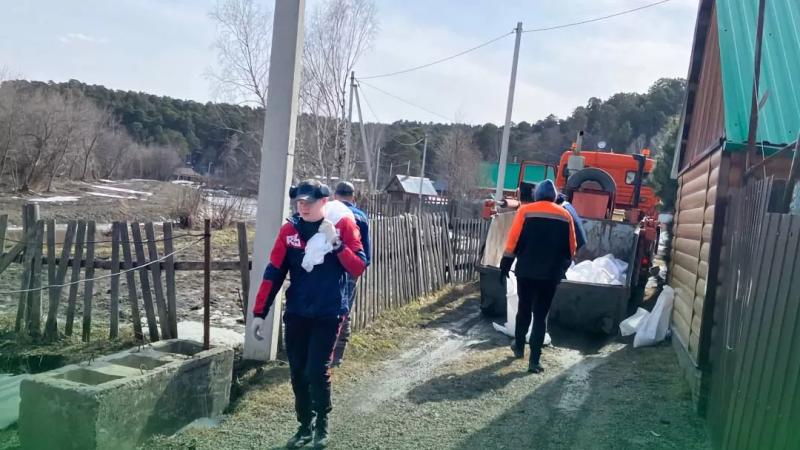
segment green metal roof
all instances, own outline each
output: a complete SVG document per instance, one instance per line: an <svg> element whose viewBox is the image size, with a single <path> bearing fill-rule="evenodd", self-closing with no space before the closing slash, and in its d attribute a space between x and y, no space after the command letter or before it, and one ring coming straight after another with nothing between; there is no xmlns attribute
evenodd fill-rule
<svg viewBox="0 0 800 450"><path fill-rule="evenodd" d="M757 142L767 142L773 145L789 144L796 141L800 125L800 0L766 0L759 95L760 100L766 91L768 97L759 114ZM758 0L716 0L719 35L726 136L731 149L747 142L751 105L754 68L754 55L758 10Z"/></svg>
<svg viewBox="0 0 800 450"><path fill-rule="evenodd" d="M495 163L481 162L479 169L479 187L483 189L495 189L497 182L499 164ZM553 173L544 166L527 165L525 170L524 181L528 182L537 183L546 179L553 179ZM506 168L503 190L512 191L517 189L521 163L507 163Z"/></svg>

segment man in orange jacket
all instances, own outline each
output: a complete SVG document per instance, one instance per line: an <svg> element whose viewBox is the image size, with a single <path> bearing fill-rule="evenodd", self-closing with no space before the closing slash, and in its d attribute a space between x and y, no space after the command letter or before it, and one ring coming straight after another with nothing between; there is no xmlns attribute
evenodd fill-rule
<svg viewBox="0 0 800 450"><path fill-rule="evenodd" d="M574 221L569 212L555 203L558 194L551 180L545 180L537 185L534 195L534 202L522 205L517 212L510 231L500 269L503 277L508 277L513 261L517 260L515 271L517 279L519 303L516 319L515 340L511 347L516 358L524 357L525 336L533 316L533 327L530 338L531 351L528 372L540 373L544 370L540 363L541 351L546 330L546 318L558 285L563 278L576 251L576 238Z"/></svg>

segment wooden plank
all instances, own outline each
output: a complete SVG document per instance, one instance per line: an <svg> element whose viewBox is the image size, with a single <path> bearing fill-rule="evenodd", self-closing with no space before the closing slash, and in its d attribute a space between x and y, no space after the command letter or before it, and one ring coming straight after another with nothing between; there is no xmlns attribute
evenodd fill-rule
<svg viewBox="0 0 800 450"><path fill-rule="evenodd" d="M136 257L136 264L139 268L140 281L143 301L148 325L150 341L159 341L159 334L148 275L148 271L144 266L146 263L139 222L132 222L130 226Z"/></svg>
<svg viewBox="0 0 800 450"><path fill-rule="evenodd" d="M54 284L56 286L49 288L49 308L48 315L45 327L45 334L51 340L57 338L57 318L61 294L63 289L60 285L64 283L67 271L69 267L68 263L71 250L75 236L77 225L77 221L68 221L67 228L64 237L61 255L61 259L58 264Z"/></svg>
<svg viewBox="0 0 800 450"><path fill-rule="evenodd" d="M691 301L685 301L684 298L677 298L674 304L674 314L680 315L687 323L691 320L692 314L692 306Z"/></svg>
<svg viewBox="0 0 800 450"><path fill-rule="evenodd" d="M696 273L699 262L698 257L684 253L680 251L675 251L673 255L673 265L682 267L688 271L694 273Z"/></svg>
<svg viewBox="0 0 800 450"><path fill-rule="evenodd" d="M128 299L131 306L131 316L133 324L135 340L139 342L143 341L143 334L135 281L135 274L133 270L134 266L132 259L131 247L126 222L119 223L119 234L122 247L123 259L128 295Z"/></svg>
<svg viewBox="0 0 800 450"><path fill-rule="evenodd" d="M75 243L75 248L74 257L71 263L72 270L68 296L68 303L65 322L65 335L71 336L72 334L78 286L78 281L80 277L81 262L83 257L83 247L86 236L86 221L80 220L78 222Z"/></svg>
<svg viewBox="0 0 800 450"><path fill-rule="evenodd" d="M33 257L30 290L27 297L27 326L29 335L36 337L40 335L41 331L41 322L42 308L41 304L42 292L41 288L42 260L42 256L44 240L44 221L38 220L36 223L35 247Z"/></svg>
<svg viewBox="0 0 800 450"><path fill-rule="evenodd" d="M675 235L676 237L693 240L700 241L703 235L703 224L682 224L677 227Z"/></svg>
<svg viewBox="0 0 800 450"><path fill-rule="evenodd" d="M95 221L89 221L87 229L87 248L84 289L83 306L82 340L87 343L90 339L91 333L92 297L93 296L94 278L95 236L96 232L96 226Z"/></svg>
<svg viewBox="0 0 800 450"><path fill-rule="evenodd" d="M681 209L678 215L681 224L695 223L702 224L705 212L705 208L699 207L700 208L686 209Z"/></svg>
<svg viewBox="0 0 800 450"><path fill-rule="evenodd" d="M237 231L240 273L242 305L242 310L245 321L247 317L249 295L250 276L249 267L249 256L246 224L240 221L237 225Z"/></svg>
<svg viewBox="0 0 800 450"><path fill-rule="evenodd" d="M8 214L0 215L0 256L4 255L4 250L6 234L7 227L8 221ZM2 271L0 269L0 274Z"/></svg>
<svg viewBox="0 0 800 450"><path fill-rule="evenodd" d="M176 286L174 260L173 227L172 222L164 222L162 226L162 231L164 238L164 251L165 255L169 255L161 265L166 274L165 278L167 301L168 320L170 331L172 338L178 338L177 325L177 313Z"/></svg>
<svg viewBox="0 0 800 450"><path fill-rule="evenodd" d="M699 254L701 263L703 261L708 262L710 254L710 248L711 244L708 242L704 242L701 246L700 250L700 254Z"/></svg>
<svg viewBox="0 0 800 450"><path fill-rule="evenodd" d="M418 296L420 297L426 294L424 275L423 277L423 266L421 234L418 217L416 216L409 216L412 220L414 228L415 258L418 289Z"/></svg>
<svg viewBox="0 0 800 450"><path fill-rule="evenodd" d="M32 236L29 231L33 231L33 226L28 231L28 235L25 240L25 249L23 263L23 270L20 288L21 291L19 295L17 315L15 325L15 332L21 332L27 316L27 291L30 287L31 281L31 273L35 243L35 231Z"/></svg>
<svg viewBox="0 0 800 450"><path fill-rule="evenodd" d="M162 281L160 264L153 264L151 268L153 286L155 294L155 305L161 331L161 336L165 339L172 339L163 285ZM147 240L147 245L149 257L149 261L157 261L160 259L155 239L155 232L153 222L147 222L145 225L145 232Z"/></svg>
<svg viewBox="0 0 800 450"><path fill-rule="evenodd" d="M676 238L673 243L675 250L686 254L692 256L696 255L699 256L701 246L701 242L699 241L682 238Z"/></svg>
<svg viewBox="0 0 800 450"><path fill-rule="evenodd" d="M46 223L47 254L48 280L48 285L52 285L55 284L56 275L55 250L55 223L54 219L49 219Z"/></svg>
<svg viewBox="0 0 800 450"><path fill-rule="evenodd" d="M112 276L110 280L111 287L110 290L110 322L109 339L115 339L118 337L119 325L119 283L120 279L119 274L119 252L120 248L119 239L119 221L112 223L112 253L111 257L112 267L111 272Z"/></svg>
<svg viewBox="0 0 800 450"><path fill-rule="evenodd" d="M677 280L688 287L690 287L692 292L694 291L694 287L696 284L697 279L696 274L690 272L680 266L674 266L673 279Z"/></svg>
<svg viewBox="0 0 800 450"><path fill-rule="evenodd" d="M23 237L23 239L15 244L9 252L1 255L0 260L0 274L13 262L15 262L23 253L25 249L27 241L30 237Z"/></svg>
<svg viewBox="0 0 800 450"><path fill-rule="evenodd" d="M706 198L707 194L705 190L701 190L692 193L686 194L682 198L680 207L683 209L692 209L704 207L706 204Z"/></svg>
<svg viewBox="0 0 800 450"><path fill-rule="evenodd" d="M700 177L698 178L690 179L685 182L678 191L686 195L700 191L704 191L706 189L707 181L706 177ZM680 202L675 204L681 204Z"/></svg>
<svg viewBox="0 0 800 450"><path fill-rule="evenodd" d="M716 211L715 205L709 205L706 209L703 217L704 223L714 223L715 209Z"/></svg>
<svg viewBox="0 0 800 450"><path fill-rule="evenodd" d="M713 234L713 230L714 226L713 223L706 223L708 224L704 224L702 228L701 237L703 241L710 242Z"/></svg>
<svg viewBox="0 0 800 450"><path fill-rule="evenodd" d="M690 334L689 333L689 326L685 318L678 314L673 314L672 317L673 330L680 339L680 341L684 343L688 346Z"/></svg>
<svg viewBox="0 0 800 450"><path fill-rule="evenodd" d="M702 316L703 307L705 303L705 298L706 297L702 296L697 295L699 296L695 296L692 308L692 311L693 315L700 317Z"/></svg>

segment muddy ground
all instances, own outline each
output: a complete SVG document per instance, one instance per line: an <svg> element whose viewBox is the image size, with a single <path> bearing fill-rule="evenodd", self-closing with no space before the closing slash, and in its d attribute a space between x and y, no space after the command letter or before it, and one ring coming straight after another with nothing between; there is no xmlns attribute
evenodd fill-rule
<svg viewBox="0 0 800 450"><path fill-rule="evenodd" d="M331 422L333 449L679 449L710 449L703 421L691 411L689 388L684 384L673 350L668 343L652 348L632 349L631 340L600 338L552 328L553 346L543 352L544 375L528 375L524 361L510 359L509 339L492 329L491 321L481 316L474 288L393 312L357 337L345 365L334 372L334 409ZM250 449L281 448L296 426L286 363L275 363L259 369L238 373L233 393L234 400L222 422L211 428L191 428L171 437L156 438L142 448L189 449Z"/></svg>
<svg viewBox="0 0 800 450"><path fill-rule="evenodd" d="M101 224L122 220L146 222L151 221L159 222L172 218L182 192L187 191L187 187L171 183L152 180L134 180L116 181L92 181L88 182L72 181L55 181L52 192L40 192L18 193L0 189L0 215L8 214L10 226L22 226L21 213L23 204L32 201L40 204L40 218L45 219L54 219L62 224L68 220L94 220Z"/></svg>

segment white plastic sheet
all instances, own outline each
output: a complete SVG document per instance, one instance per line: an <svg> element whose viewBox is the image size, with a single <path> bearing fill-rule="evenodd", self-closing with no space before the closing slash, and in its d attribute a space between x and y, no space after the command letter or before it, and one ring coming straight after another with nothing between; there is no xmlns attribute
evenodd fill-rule
<svg viewBox="0 0 800 450"><path fill-rule="evenodd" d="M567 280L572 281L588 283L612 285L624 285L626 280L627 274L628 264L624 261L617 259L610 253L592 260L583 261L577 264L573 263L566 273Z"/></svg>
<svg viewBox="0 0 800 450"><path fill-rule="evenodd" d="M637 309L636 313L622 321L619 326L620 330L622 336L628 336L635 333L641 325L642 321L649 313L649 312L641 307Z"/></svg>
<svg viewBox="0 0 800 450"><path fill-rule="evenodd" d="M658 297L655 307L641 322L634 338L634 348L654 345L660 342L665 338L668 331L674 300L674 290L669 286L664 286L662 293Z"/></svg>
<svg viewBox="0 0 800 450"><path fill-rule="evenodd" d="M320 233L316 233L306 244L305 254L301 265L307 272L311 272L315 266L321 264L324 260L325 255L333 250L332 245L326 241L324 234ZM324 218L335 225L343 218L347 217L354 221L355 219L351 210L343 203L339 201L329 201L324 208Z"/></svg>

